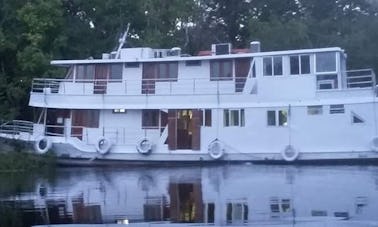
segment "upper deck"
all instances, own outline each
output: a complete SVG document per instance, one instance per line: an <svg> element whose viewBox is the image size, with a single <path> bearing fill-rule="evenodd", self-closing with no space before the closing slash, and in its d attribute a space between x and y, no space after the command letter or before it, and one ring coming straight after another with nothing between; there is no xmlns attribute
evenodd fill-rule
<svg viewBox="0 0 378 227"><path fill-rule="evenodd" d="M372 88L375 84L375 75L371 69L346 71L346 56L343 50L336 47L332 48L310 49L268 52L252 52L248 50L223 50L222 54L217 54L216 45L211 52L204 52L211 55L199 56L180 55L180 49L174 48L170 50L162 49L155 50L148 48L132 48L122 49L117 58L104 54L102 59L70 60L62 60L52 61L53 65L64 66L70 68L65 79L33 79L30 101L31 106L52 108L105 109L113 109L122 108L126 109L203 108L220 108L293 105L297 104L338 103L341 98L349 102L364 102L373 100Z"/></svg>

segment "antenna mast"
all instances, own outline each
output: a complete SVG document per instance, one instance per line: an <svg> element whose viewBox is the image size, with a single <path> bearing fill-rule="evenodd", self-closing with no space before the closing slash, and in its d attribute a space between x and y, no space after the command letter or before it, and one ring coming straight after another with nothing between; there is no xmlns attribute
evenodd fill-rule
<svg viewBox="0 0 378 227"><path fill-rule="evenodd" d="M120 56L120 51L123 46L126 42L127 35L129 30L130 24L129 22L127 25L127 28L123 35L119 40L119 44L116 54L115 58L118 59Z"/></svg>

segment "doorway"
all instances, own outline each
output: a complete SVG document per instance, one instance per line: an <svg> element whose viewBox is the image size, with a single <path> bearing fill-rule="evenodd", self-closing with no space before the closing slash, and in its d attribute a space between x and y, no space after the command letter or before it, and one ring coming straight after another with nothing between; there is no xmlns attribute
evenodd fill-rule
<svg viewBox="0 0 378 227"><path fill-rule="evenodd" d="M193 131L192 122L193 114L192 110L178 110L177 113L177 149L192 149L192 137Z"/></svg>
<svg viewBox="0 0 378 227"><path fill-rule="evenodd" d="M168 112L168 146L169 150L183 149L200 150L200 141L201 121L200 117L201 115L201 111L196 109L179 109L181 110L169 109Z"/></svg>

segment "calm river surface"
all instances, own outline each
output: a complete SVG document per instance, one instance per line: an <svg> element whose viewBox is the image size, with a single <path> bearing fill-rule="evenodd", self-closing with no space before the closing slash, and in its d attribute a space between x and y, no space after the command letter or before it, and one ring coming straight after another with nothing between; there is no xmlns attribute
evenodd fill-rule
<svg viewBox="0 0 378 227"><path fill-rule="evenodd" d="M179 168L175 167L153 168L144 167L124 168L58 168L55 173L50 173L45 176L31 176L27 174L0 174L0 226L28 226L40 224L77 223L139 223L143 222L190 223L214 223L214 225L289 226L337 226L329 223L335 221L342 226L378 226L378 166L298 166L252 165L228 165L205 167L191 167ZM309 225L317 221L324 224Z"/></svg>

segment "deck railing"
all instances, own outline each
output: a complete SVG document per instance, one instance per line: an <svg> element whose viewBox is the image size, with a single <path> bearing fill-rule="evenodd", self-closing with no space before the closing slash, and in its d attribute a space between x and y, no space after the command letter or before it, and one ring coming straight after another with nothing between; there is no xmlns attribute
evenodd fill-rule
<svg viewBox="0 0 378 227"><path fill-rule="evenodd" d="M33 79L31 92L36 93L41 93L52 94L56 93L63 94L114 94L115 92L114 88L116 88L116 94L125 95L139 95L168 94L216 94L220 92L224 94L226 93L230 94L235 93L242 92L247 79L246 77L229 78L218 77L213 79L205 78L178 79L176 78L152 79L131 80L95 79L82 79L78 80L66 79L61 79L39 78Z"/></svg>
<svg viewBox="0 0 378 227"><path fill-rule="evenodd" d="M182 78L147 79L135 80L130 80L108 79L104 80L98 79L82 79L78 80L68 79L56 79L42 78L33 79L32 86L32 92L37 93L43 93L50 94L50 93L87 95L96 94L138 95L149 95L160 94L164 95L179 94L185 94L189 95L194 94L235 94L243 92L247 80L252 78L240 77L217 77L215 78L192 78L188 79ZM359 70L350 70L343 73L346 83L346 88L366 88L375 86L375 75L373 69L361 69ZM289 75L281 78L291 77Z"/></svg>
<svg viewBox="0 0 378 227"><path fill-rule="evenodd" d="M20 120L11 120L13 121L8 121L4 122L4 120L0 126L0 133L8 134L13 135L17 135L23 132L32 134L33 132L33 122Z"/></svg>
<svg viewBox="0 0 378 227"><path fill-rule="evenodd" d="M373 70L371 69L362 69L358 70L352 70L346 71L347 88L360 88L373 87L375 84L375 75Z"/></svg>
<svg viewBox="0 0 378 227"><path fill-rule="evenodd" d="M46 125L45 136L64 137L75 137L87 144L89 144L89 139L93 143L97 141L99 134L109 139L118 144L135 144L144 136L152 136L161 135L161 130L165 127L159 128L161 127L138 130L134 130L130 131L130 129L125 127L112 127L92 128L88 128L80 126L72 126L68 127L61 125Z"/></svg>

